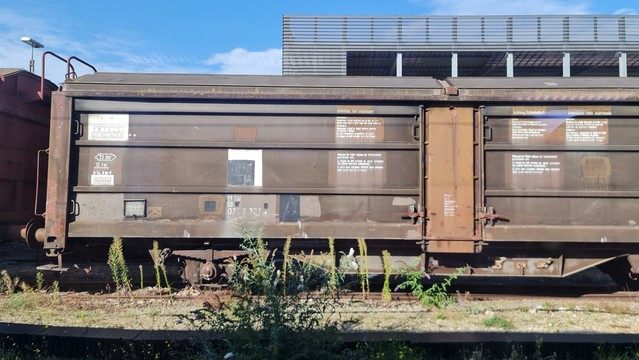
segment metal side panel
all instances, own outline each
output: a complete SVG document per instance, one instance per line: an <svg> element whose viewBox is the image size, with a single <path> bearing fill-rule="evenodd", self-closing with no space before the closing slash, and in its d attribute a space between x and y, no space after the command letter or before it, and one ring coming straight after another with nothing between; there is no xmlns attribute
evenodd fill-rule
<svg viewBox="0 0 639 360"><path fill-rule="evenodd" d="M83 102L82 112L76 108L78 133L73 143L71 198L75 204L69 220L69 237L88 238L116 236L209 239L240 237L238 223L259 226L266 238L349 238L422 240L422 225L404 217L420 203L419 167L420 149L415 133L420 108L416 106L302 104L291 106L253 104L249 107L227 107L223 104L214 104L224 110L204 107L201 113L172 112L186 104L162 103L143 113L96 113L101 101Z"/></svg>
<svg viewBox="0 0 639 360"><path fill-rule="evenodd" d="M497 221L485 230L486 239L492 241L544 241L548 242L637 243L636 231L639 227L639 186L636 180L639 176L637 165L639 158L639 107L612 105L585 106L576 104L559 107L542 106L519 106L486 108L485 124L491 135L485 146L486 202L494 211L507 217L509 221Z"/></svg>
<svg viewBox="0 0 639 360"><path fill-rule="evenodd" d="M429 246L429 251L436 250L442 252L460 252L472 251L472 241L464 241L463 249L456 249L455 241L472 240L476 238L475 211L475 185L476 181L474 177L475 155L475 147L474 142L475 132L474 109L469 107L430 108L426 122L427 129L426 168L427 181L426 186L427 215L426 238L430 241L454 241L449 243L436 242L437 246Z"/></svg>

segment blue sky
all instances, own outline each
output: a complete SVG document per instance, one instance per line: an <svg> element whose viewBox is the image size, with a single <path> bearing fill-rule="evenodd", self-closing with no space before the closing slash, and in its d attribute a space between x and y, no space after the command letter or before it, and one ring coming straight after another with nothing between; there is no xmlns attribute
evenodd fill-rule
<svg viewBox="0 0 639 360"><path fill-rule="evenodd" d="M92 63L101 71L220 73L279 74L281 65L281 24L283 15L505 15L586 14L636 14L639 7L635 0L605 1L583 0L311 0L188 0L176 1L154 0L105 0L101 1L73 0L0 0L0 67L16 67L27 68L31 53L28 46L20 42L20 37L29 36L43 43L46 49L67 57L73 54ZM47 77L57 83L63 79L63 64L50 63L47 57ZM40 68L40 51L36 51L36 69Z"/></svg>

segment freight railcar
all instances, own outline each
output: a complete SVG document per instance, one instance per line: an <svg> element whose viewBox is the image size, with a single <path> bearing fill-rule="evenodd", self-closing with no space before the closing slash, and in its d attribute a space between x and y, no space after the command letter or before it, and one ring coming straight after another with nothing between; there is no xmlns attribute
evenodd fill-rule
<svg viewBox="0 0 639 360"><path fill-rule="evenodd" d="M33 213L44 212L44 174L41 179L36 179L38 151L47 149L49 136L50 102L50 93L58 87L48 81L42 82L40 77L22 69L10 68L0 68L0 241L20 240L20 229L26 223L37 216ZM41 171L46 174L46 160L42 157ZM36 208L36 192L39 200L40 208ZM43 191L35 191L39 184ZM38 94L42 87L43 97Z"/></svg>
<svg viewBox="0 0 639 360"><path fill-rule="evenodd" d="M293 249L319 249L332 236L339 250L357 249L357 238L367 240L370 271L381 271L380 250L389 250L397 264L419 256L433 274L448 274L461 267L472 276L565 276L617 259L628 259L622 264L624 274L636 275L639 268L639 165L639 87L632 78L452 78L445 81L425 78L298 77L96 73L65 82L63 91L53 94L46 217L45 227L27 234L58 261L51 269L63 269L61 255L70 248L100 243L121 235L126 246L143 245L154 239L166 250L187 259L186 277L194 282L216 281L219 262L235 253L241 236L238 225L260 226L261 235L274 246L291 236Z"/></svg>

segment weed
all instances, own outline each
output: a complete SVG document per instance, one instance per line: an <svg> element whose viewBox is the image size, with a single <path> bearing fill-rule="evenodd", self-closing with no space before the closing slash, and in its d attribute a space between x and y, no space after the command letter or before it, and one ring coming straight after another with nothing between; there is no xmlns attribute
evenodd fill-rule
<svg viewBox="0 0 639 360"><path fill-rule="evenodd" d="M358 262L358 274L360 281L362 293L365 299L370 291L369 276L369 271L367 259L367 246L364 238L358 238L359 257Z"/></svg>
<svg viewBox="0 0 639 360"><path fill-rule="evenodd" d="M139 267L140 281L140 289L143 289L144 287L144 280L143 271L143 267L140 263Z"/></svg>
<svg viewBox="0 0 639 360"><path fill-rule="evenodd" d="M169 295L169 296L173 297L172 296L171 286L168 280L167 272L165 264L161 263L160 266L159 266L167 287Z"/></svg>
<svg viewBox="0 0 639 360"><path fill-rule="evenodd" d="M386 359L396 359L409 360L428 359L433 358L431 352L426 349L412 346L408 343L399 341L386 341L382 342L364 343L359 343L356 345L356 349L360 354L353 354L353 358L362 358L379 360ZM356 355L360 355L362 357L357 357Z"/></svg>
<svg viewBox="0 0 639 360"><path fill-rule="evenodd" d="M506 330L510 330L514 328L514 326L512 322L505 318L500 316L493 316L483 320L483 325L486 327L491 327L498 328Z"/></svg>
<svg viewBox="0 0 639 360"><path fill-rule="evenodd" d="M605 312L616 315L624 315L629 314L628 308L620 304L606 303L605 302L602 306L602 310Z"/></svg>
<svg viewBox="0 0 639 360"><path fill-rule="evenodd" d="M32 292L33 290L33 289L30 285L23 281L19 281L19 277L18 279L18 283L17 284L21 291L24 292Z"/></svg>
<svg viewBox="0 0 639 360"><path fill-rule="evenodd" d="M283 255L282 276L282 280L283 284L286 284L287 278L288 267L290 260L291 262L290 253L290 248L292 240L292 236L288 236L285 242L283 251Z"/></svg>
<svg viewBox="0 0 639 360"><path fill-rule="evenodd" d="M464 268L457 268L455 272L447 277L442 283L432 285L428 288L424 289L422 282L424 278L430 279L430 274L421 269L417 270L413 268L405 268L400 270L400 275L406 279L397 286L396 290L403 290L407 289L425 305L432 305L438 308L446 307L455 301L455 298L448 294L447 291L453 280L457 279L464 271Z"/></svg>
<svg viewBox="0 0 639 360"><path fill-rule="evenodd" d="M554 308L554 305L548 301L544 301L541 305L541 307L543 310L550 311Z"/></svg>
<svg viewBox="0 0 639 360"><path fill-rule="evenodd" d="M2 270L0 273L2 278L2 289L4 293L8 294L12 294L15 292L19 282L19 278L17 278L13 279L6 270Z"/></svg>
<svg viewBox="0 0 639 360"><path fill-rule="evenodd" d="M145 315L152 317L155 317L159 315L160 313L160 311L156 309L150 309L145 312Z"/></svg>
<svg viewBox="0 0 639 360"><path fill-rule="evenodd" d="M621 352L622 350L610 345L599 345L594 355L594 358L600 360L635 360L639 359L639 347L635 345L627 347Z"/></svg>
<svg viewBox="0 0 639 360"><path fill-rule="evenodd" d="M44 286L44 276L42 272L37 272L36 277L36 290L39 292L43 290Z"/></svg>
<svg viewBox="0 0 639 360"><path fill-rule="evenodd" d="M391 273L392 271L390 259L390 253L385 249L382 253L384 272L384 281L382 291L382 299L385 301L391 301L390 278Z"/></svg>
<svg viewBox="0 0 639 360"><path fill-rule="evenodd" d="M329 246L329 253L330 275L330 281L328 285L333 289L336 289L338 285L337 282L335 254L335 250L334 245L335 239L331 237L328 238Z"/></svg>
<svg viewBox="0 0 639 360"><path fill-rule="evenodd" d="M467 307L466 310L469 314L473 315L477 315L485 312L483 305L479 304L471 304L471 306Z"/></svg>
<svg viewBox="0 0 639 360"><path fill-rule="evenodd" d="M77 310L79 311L74 311L72 314L76 319L83 320L88 318L88 314L85 312L81 310Z"/></svg>
<svg viewBox="0 0 639 360"><path fill-rule="evenodd" d="M157 241L153 241L152 259L153 259L156 278L156 286L159 290L161 287L160 267L159 260L160 254L159 249L159 245Z"/></svg>
<svg viewBox="0 0 639 360"><path fill-rule="evenodd" d="M112 277L116 286L116 290L127 290L131 293L131 281L128 274L128 269L124 258L122 238L115 236L109 249L107 262L110 267L112 273Z"/></svg>
<svg viewBox="0 0 639 360"><path fill-rule="evenodd" d="M25 293L14 293L9 295L8 301L6 302L5 309L16 313L27 310L32 310L37 308L38 303L37 299L33 294Z"/></svg>
<svg viewBox="0 0 639 360"><path fill-rule="evenodd" d="M331 271L319 271L318 267L307 262L287 261L286 280L274 261L276 250L269 252L266 244L260 237L254 238L245 232L241 247L248 254L242 258L228 259L227 264L232 270L228 278L229 288L232 292L233 301L221 303L217 306L207 304L204 308L194 311L192 315L181 316L198 329L207 328L225 333L224 344L215 351L222 355L232 351L238 358L249 359L278 358L333 358L344 350L339 339L339 323L331 320L339 303L339 292L335 291L335 287L341 278L341 269L331 267ZM318 293L313 293L312 288L320 289ZM290 259L287 253L284 259Z"/></svg>
<svg viewBox="0 0 639 360"><path fill-rule="evenodd" d="M54 299L55 300L59 300L60 298L59 281L57 280L55 280L52 285L52 291Z"/></svg>

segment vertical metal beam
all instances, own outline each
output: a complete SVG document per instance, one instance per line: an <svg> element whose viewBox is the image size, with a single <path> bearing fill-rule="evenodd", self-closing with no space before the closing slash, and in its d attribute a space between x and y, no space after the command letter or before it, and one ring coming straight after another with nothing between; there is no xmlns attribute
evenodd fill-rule
<svg viewBox="0 0 639 360"><path fill-rule="evenodd" d="M571 72L571 60L570 53L568 52L564 52L563 54L563 58L562 62L563 66L563 77L570 77L571 75L570 70Z"/></svg>
<svg viewBox="0 0 639 360"><path fill-rule="evenodd" d="M458 54L456 53L452 53L451 62L451 77L458 77Z"/></svg>
<svg viewBox="0 0 639 360"><path fill-rule="evenodd" d="M396 76L398 77L402 77L403 75L403 54L401 53L397 53L396 58Z"/></svg>
<svg viewBox="0 0 639 360"><path fill-rule="evenodd" d="M514 59L513 54L512 52L508 52L507 54L506 52L506 62L507 72L506 76L509 77L513 77L514 75Z"/></svg>
<svg viewBox="0 0 639 360"><path fill-rule="evenodd" d="M627 77L627 54L624 52L619 52L618 51L617 56L619 60L619 77Z"/></svg>

